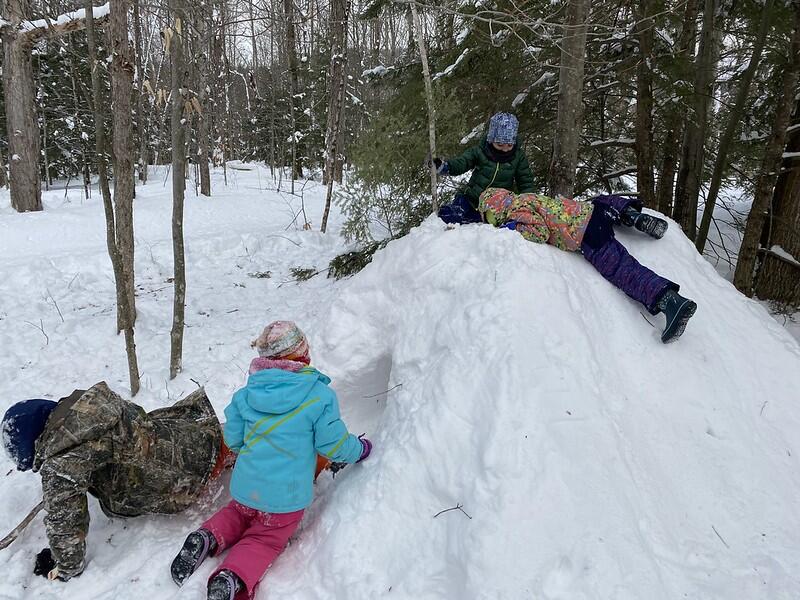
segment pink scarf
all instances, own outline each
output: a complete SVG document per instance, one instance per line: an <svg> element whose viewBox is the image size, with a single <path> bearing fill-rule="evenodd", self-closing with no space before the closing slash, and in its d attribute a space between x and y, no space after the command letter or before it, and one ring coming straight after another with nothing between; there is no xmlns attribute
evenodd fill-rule
<svg viewBox="0 0 800 600"><path fill-rule="evenodd" d="M308 366L308 364L303 362L285 359L272 359L264 357L256 357L251 361L249 369L249 374L253 374L259 371L267 369L278 369L292 372L296 372Z"/></svg>

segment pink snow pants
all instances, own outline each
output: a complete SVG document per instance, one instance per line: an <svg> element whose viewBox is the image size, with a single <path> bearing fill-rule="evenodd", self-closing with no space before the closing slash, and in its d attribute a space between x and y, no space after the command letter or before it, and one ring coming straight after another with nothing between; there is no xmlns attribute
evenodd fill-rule
<svg viewBox="0 0 800 600"><path fill-rule="evenodd" d="M216 555L230 548L228 555L211 576L212 578L222 570L227 569L237 575L247 587L237 595L237 599L253 598L257 584L267 569L285 548L291 535L295 532L304 514L304 510L287 513L265 513L243 505L233 500L200 526L212 533L218 544Z"/></svg>

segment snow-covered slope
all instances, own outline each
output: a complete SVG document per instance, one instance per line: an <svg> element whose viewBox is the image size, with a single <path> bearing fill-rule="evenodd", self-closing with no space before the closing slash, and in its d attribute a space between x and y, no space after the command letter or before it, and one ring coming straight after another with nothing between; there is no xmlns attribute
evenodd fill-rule
<svg viewBox="0 0 800 600"><path fill-rule="evenodd" d="M700 307L680 342L664 347L658 339L661 323L599 277L581 257L528 243L514 233L475 225L447 231L433 218L405 239L394 243L342 291L329 313L322 352L338 380L355 381L380 358L387 389L386 408L376 425L375 459L341 478L335 494L314 512L314 534L303 536L287 560L278 565L272 583L274 597L533 598L563 599L796 598L800 595L800 551L795 538L800 526L799 416L800 348L760 305L743 297L702 259L675 226L658 242L630 232L620 235L641 261L679 282ZM458 504L471 518L459 511L433 515ZM348 405L375 400L350 398Z"/></svg>
<svg viewBox="0 0 800 600"><path fill-rule="evenodd" d="M304 284L287 283L289 266L321 266L342 247L334 237L296 230L290 221L298 200L253 191L189 203L190 324L185 374L165 385L170 307L167 186L163 193L146 187L137 206L141 319L137 331L145 388L136 401L152 409L204 382L220 414L249 360L248 340L266 320L293 317L311 334L314 363L333 377L346 420L355 433L366 432L376 444L372 458L318 483L317 496L295 541L265 577L258 599L676 599L796 599L800 593L800 495L798 391L800 387L800 347L758 304L743 297L702 259L674 225L660 242L626 230L619 237L644 264L677 281L700 306L681 341L665 347L658 339L662 323L603 280L580 256L528 243L512 232L478 225L447 229L433 217L402 240L390 243L361 274L339 284L317 277ZM113 335L113 288L102 242L87 239L102 218L99 206L65 212L78 233L54 236L53 214L0 217L13 242L0 242L0 409L31 394L55 397L102 378L125 393L123 343ZM92 499L87 572L68 584L47 582L30 574L34 555L46 542L39 517L1 557L0 598L202 598L211 560L180 590L174 589L166 567L187 533L227 499L224 491L183 515L110 521ZM36 475L10 472L0 488L0 527L7 531L38 498ZM311 189L305 205L315 215L322 195ZM50 251L37 251L36 236L50 236ZM43 315L48 343L36 326ZM270 269L272 278L247 277ZM2 457L0 477L11 469Z"/></svg>

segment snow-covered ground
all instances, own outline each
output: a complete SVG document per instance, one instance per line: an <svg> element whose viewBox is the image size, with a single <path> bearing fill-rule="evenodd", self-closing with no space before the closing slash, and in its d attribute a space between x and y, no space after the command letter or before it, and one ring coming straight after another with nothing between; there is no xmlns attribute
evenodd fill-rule
<svg viewBox="0 0 800 600"><path fill-rule="evenodd" d="M372 458L318 483L317 496L295 540L264 578L258 599L662 599L689 598L796 599L800 594L800 504L800 418L795 407L800 380L800 346L757 302L744 298L702 258L674 224L660 242L625 230L619 237L642 262L679 282L700 307L681 341L665 347L658 340L661 323L599 277L581 257L526 242L513 232L476 225L448 230L433 217L402 240L390 243L360 275L338 283L319 275L299 284L290 276L292 267L322 269L345 246L336 233L341 219L334 210L332 234L318 234L324 190L309 182L302 199L315 230L302 230L301 198L275 192L267 170L238 164L225 188L216 172L214 198L186 198L188 291L184 371L174 382L167 377L171 300L170 186L162 174L136 192L137 345L144 390L134 399L148 409L162 406L203 384L219 413L243 379L252 352L248 343L268 320L294 318L311 337L313 363L333 377L350 430L368 434L376 444ZM59 397L103 379L125 396L128 391L123 341L115 335L114 292L99 196L86 202L77 190L46 193L44 213L19 215L9 210L7 195L0 197L0 410L25 397ZM47 544L40 517L1 556L0 598L82 599L202 598L212 559L179 591L171 582L167 566L188 532L228 498L219 488L205 503L181 515L111 521L91 498L87 572L69 583L49 582L31 574L35 553ZM0 458L0 532L9 531L41 496L36 474L15 472L6 457Z"/></svg>

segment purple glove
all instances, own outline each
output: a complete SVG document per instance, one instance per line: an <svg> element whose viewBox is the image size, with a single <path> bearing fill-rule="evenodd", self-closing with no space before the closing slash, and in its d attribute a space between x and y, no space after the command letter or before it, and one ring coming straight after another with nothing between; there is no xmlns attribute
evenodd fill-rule
<svg viewBox="0 0 800 600"><path fill-rule="evenodd" d="M360 457L357 462L360 462L364 460L370 455L372 448L372 443L366 438L363 435L358 438L362 445L362 451Z"/></svg>

